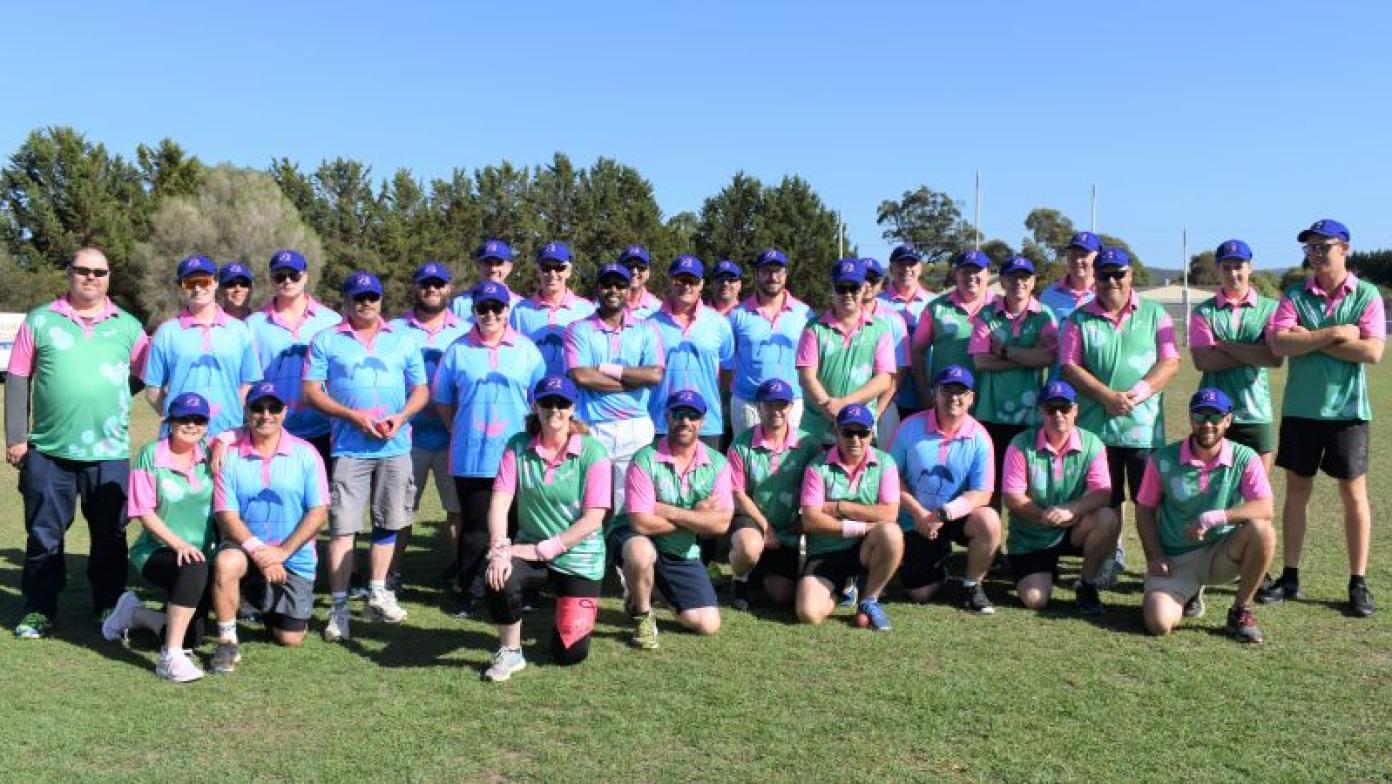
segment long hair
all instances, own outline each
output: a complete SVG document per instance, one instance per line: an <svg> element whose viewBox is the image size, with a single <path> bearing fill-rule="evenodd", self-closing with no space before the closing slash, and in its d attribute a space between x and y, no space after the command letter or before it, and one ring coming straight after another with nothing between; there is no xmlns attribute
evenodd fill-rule
<svg viewBox="0 0 1392 784"><path fill-rule="evenodd" d="M534 413L527 413L525 420L525 432L530 436L538 436L541 431L540 422L538 416ZM573 416L570 420L570 435L584 435L589 433L588 426L583 422Z"/></svg>

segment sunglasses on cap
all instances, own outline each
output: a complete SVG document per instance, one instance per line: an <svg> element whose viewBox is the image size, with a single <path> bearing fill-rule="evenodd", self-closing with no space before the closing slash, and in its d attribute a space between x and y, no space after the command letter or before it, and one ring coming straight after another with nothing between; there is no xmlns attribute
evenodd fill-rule
<svg viewBox="0 0 1392 784"><path fill-rule="evenodd" d="M180 286L186 291L191 291L211 288L216 285L214 278L210 276L195 276L186 278L180 281Z"/></svg>
<svg viewBox="0 0 1392 784"><path fill-rule="evenodd" d="M70 273L76 276L83 277L104 278L110 273L110 269L100 268L93 268L82 266L71 266L69 269Z"/></svg>
<svg viewBox="0 0 1392 784"><path fill-rule="evenodd" d="M272 279L275 283L298 282L302 276L301 272L293 270L281 270L272 273Z"/></svg>
<svg viewBox="0 0 1392 784"><path fill-rule="evenodd" d="M248 406L250 413L260 415L280 415L285 409L285 404L276 401L263 402L259 401Z"/></svg>
<svg viewBox="0 0 1392 784"><path fill-rule="evenodd" d="M473 310L476 315L492 315L501 314L506 307L503 303L490 300L485 302L475 304Z"/></svg>

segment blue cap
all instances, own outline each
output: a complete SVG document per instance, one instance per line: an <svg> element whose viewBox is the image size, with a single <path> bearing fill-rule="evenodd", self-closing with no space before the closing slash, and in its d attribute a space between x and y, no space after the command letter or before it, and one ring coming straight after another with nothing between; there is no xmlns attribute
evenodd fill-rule
<svg viewBox="0 0 1392 784"><path fill-rule="evenodd" d="M188 392L176 396L170 403L168 410L168 418L174 419L192 416L200 416L207 420L211 417L209 404L205 398L196 393Z"/></svg>
<svg viewBox="0 0 1392 784"><path fill-rule="evenodd" d="M704 266L701 260L693 255L684 254L676 257L669 266L669 277L674 277L681 274L689 275L704 280Z"/></svg>
<svg viewBox="0 0 1392 784"><path fill-rule="evenodd" d="M989 268L990 264L990 259L986 254L978 250L967 250L960 253L955 257L952 264L953 268L959 268L973 266L983 269Z"/></svg>
<svg viewBox="0 0 1392 784"><path fill-rule="evenodd" d="M512 261L515 253L508 243L495 239L489 239L481 243L476 249L473 255L474 261L495 260L506 261Z"/></svg>
<svg viewBox="0 0 1392 784"><path fill-rule="evenodd" d="M636 261L640 262L645 266L651 265L651 257L649 251L642 245L634 244L626 247L620 254L618 258L618 263L626 265L629 261Z"/></svg>
<svg viewBox="0 0 1392 784"><path fill-rule="evenodd" d="M249 390L246 399L246 404L249 406L265 398L271 398L282 404L286 404L286 400L276 389L274 383L267 381L261 381L253 384Z"/></svg>
<svg viewBox="0 0 1392 784"><path fill-rule="evenodd" d="M733 261L728 259L719 261L712 274L712 279L719 279L722 277L732 277L737 279L742 278L742 272L739 266Z"/></svg>
<svg viewBox="0 0 1392 784"><path fill-rule="evenodd" d="M1100 251L1093 262L1094 269L1101 269L1108 266L1126 269L1131 266L1131 258L1124 250L1118 247L1107 246Z"/></svg>
<svg viewBox="0 0 1392 784"><path fill-rule="evenodd" d="M304 273L307 269L307 263L303 255L292 249L279 250L272 255L268 265L271 272L281 269L289 269Z"/></svg>
<svg viewBox="0 0 1392 784"><path fill-rule="evenodd" d="M1348 229L1344 224L1332 219L1322 219L1313 223L1310 228L1303 231L1297 237L1298 241L1303 243L1310 235L1318 235L1338 239L1345 242L1350 242L1350 234Z"/></svg>
<svg viewBox="0 0 1392 784"><path fill-rule="evenodd" d="M838 413L836 419L836 425L838 429L851 425L860 425L868 429L874 429L874 415L868 407L862 404L850 404L843 407Z"/></svg>
<svg viewBox="0 0 1392 784"><path fill-rule="evenodd" d="M755 402L772 402L779 401L792 403L794 396L793 389L789 383L781 379L772 378L762 382L756 390L755 397Z"/></svg>
<svg viewBox="0 0 1392 784"><path fill-rule="evenodd" d="M1008 274L1020 272L1025 272L1031 275L1035 274L1036 270L1032 261L1025 257L1016 255L1007 260L999 269L999 274L1003 276Z"/></svg>
<svg viewBox="0 0 1392 784"><path fill-rule="evenodd" d="M451 282L452 278L450 271L445 265L435 261L428 261L418 267L413 276L413 283L419 284L425 281L434 279L447 283Z"/></svg>
<svg viewBox="0 0 1392 784"><path fill-rule="evenodd" d="M361 269L350 274L344 281L342 290L346 299L351 300L362 294L374 293L380 296L383 294L383 288L379 278Z"/></svg>
<svg viewBox="0 0 1392 784"><path fill-rule="evenodd" d="M974 378L971 372L963 366L954 364L943 368L934 379L934 386L939 387L949 384L955 384L963 386L969 389L974 389Z"/></svg>
<svg viewBox="0 0 1392 784"><path fill-rule="evenodd" d="M667 398L665 408L669 412L677 408L683 407L692 409L703 415L707 412L707 405L703 398L697 391L690 389L684 389L673 393Z"/></svg>
<svg viewBox="0 0 1392 784"><path fill-rule="evenodd" d="M862 260L855 258L844 258L837 261L833 267L832 278L834 286L844 283L864 284L866 269Z"/></svg>
<svg viewBox="0 0 1392 784"><path fill-rule="evenodd" d="M1076 247L1091 252L1099 252L1102 247L1102 243L1096 234L1088 231L1081 231L1073 234L1069 243L1069 247Z"/></svg>
<svg viewBox="0 0 1392 784"><path fill-rule="evenodd" d="M208 256L194 255L185 258L178 263L176 271L176 279L181 281L190 276L199 275L216 276L218 271L215 263Z"/></svg>
<svg viewBox="0 0 1392 784"><path fill-rule="evenodd" d="M244 279L250 284L254 279L251 271L247 266L237 262L230 262L223 265L218 272L218 279L220 284L226 284L239 279Z"/></svg>
<svg viewBox="0 0 1392 784"><path fill-rule="evenodd" d="M1249 261L1253 258L1251 248L1243 241L1236 239L1231 239L1225 241L1218 246L1215 252L1215 261L1220 262L1227 260L1236 260Z"/></svg>
<svg viewBox="0 0 1392 784"><path fill-rule="evenodd" d="M625 282L631 282L632 277L628 268L620 263L609 263L600 268L596 276L596 281L603 280L605 277L614 276L622 277Z"/></svg>
<svg viewBox="0 0 1392 784"><path fill-rule="evenodd" d="M1067 381L1055 380L1046 384L1040 394L1039 399L1040 404L1053 401L1064 401L1071 404L1076 403L1076 391Z"/></svg>
<svg viewBox="0 0 1392 784"><path fill-rule="evenodd" d="M572 257L571 252L567 245L561 242L551 241L542 246L536 253L536 260L538 264L547 261L554 261L569 265L572 261Z"/></svg>
<svg viewBox="0 0 1392 784"><path fill-rule="evenodd" d="M476 305L482 302L492 301L507 305L511 304L511 295L506 285L492 281L482 281L474 286L470 293L472 303Z"/></svg>
<svg viewBox="0 0 1392 784"><path fill-rule="evenodd" d="M1191 398L1189 404L1189 412L1196 412L1202 409L1212 409L1224 414L1230 413L1232 409L1232 403L1229 397L1222 391L1216 388L1206 387L1197 390Z"/></svg>
<svg viewBox="0 0 1392 784"><path fill-rule="evenodd" d="M865 265L867 276L872 274L881 278L885 277L885 269L879 260L872 257L864 257L859 260Z"/></svg>
<svg viewBox="0 0 1392 784"><path fill-rule="evenodd" d="M768 264L776 264L785 267L789 265L788 259L782 251L773 248L769 248L762 251L755 260L754 267L761 267Z"/></svg>
<svg viewBox="0 0 1392 784"><path fill-rule="evenodd" d="M889 259L891 264L902 262L916 264L921 262L921 255L911 244L902 244L895 247L891 252Z"/></svg>
<svg viewBox="0 0 1392 784"><path fill-rule="evenodd" d="M577 389L571 380L564 376L553 375L545 377L537 382L533 389L532 400L538 402L548 397L560 397L572 404L576 402L578 395Z"/></svg>

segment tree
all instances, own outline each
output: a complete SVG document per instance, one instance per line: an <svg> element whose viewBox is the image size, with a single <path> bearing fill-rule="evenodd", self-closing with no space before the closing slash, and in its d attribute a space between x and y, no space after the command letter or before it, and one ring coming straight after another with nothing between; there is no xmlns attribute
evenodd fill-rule
<svg viewBox="0 0 1392 784"><path fill-rule="evenodd" d="M1251 278L1251 284L1262 296L1277 298L1281 296L1280 278L1273 272L1263 270L1253 271Z"/></svg>
<svg viewBox="0 0 1392 784"><path fill-rule="evenodd" d="M66 290L65 274L58 268L46 264L33 268L21 267L4 245L0 243L0 312L25 312L45 302L55 298Z"/></svg>
<svg viewBox="0 0 1392 784"><path fill-rule="evenodd" d="M1359 277L1381 285L1392 284L1392 250L1384 249L1371 251L1359 251L1349 254L1348 265Z"/></svg>
<svg viewBox="0 0 1392 784"><path fill-rule="evenodd" d="M1222 281L1217 269L1214 250L1206 250L1192 256L1189 263L1188 281L1190 285L1209 286L1219 286Z"/></svg>
<svg viewBox="0 0 1392 784"><path fill-rule="evenodd" d="M1009 244L999 239L991 239L981 244L980 251L986 254L991 261L993 267L997 269L1016 254Z"/></svg>
<svg viewBox="0 0 1392 784"><path fill-rule="evenodd" d="M497 238L509 243L522 261L530 260L538 234L534 215L529 204L530 175L524 167L520 169L506 161L475 170L474 180L477 202L480 212L481 238ZM521 291L528 291L536 285L538 279L532 264L523 263L517 265L511 285Z"/></svg>
<svg viewBox="0 0 1392 784"><path fill-rule="evenodd" d="M1036 207L1025 218L1025 226L1032 233L1024 242L1024 255L1039 263L1050 263L1060 260L1075 231L1073 222L1056 209L1045 207Z"/></svg>
<svg viewBox="0 0 1392 784"><path fill-rule="evenodd" d="M137 146L136 157L142 179L149 195L156 203L169 197L192 194L196 192L207 169L198 158L187 156L181 147L171 139L163 138L155 149L142 144Z"/></svg>
<svg viewBox="0 0 1392 784"><path fill-rule="evenodd" d="M883 227L882 237L891 244L905 243L914 245L922 255L924 263L943 262L971 243L975 235L975 229L965 222L954 200L946 194L935 192L925 185L911 191L906 191L898 201L883 201L877 210L876 224Z"/></svg>
<svg viewBox="0 0 1392 784"><path fill-rule="evenodd" d="M715 195L706 199L702 206L694 239L696 254L704 260L715 260L716 255L737 260L752 260L762 249L758 235L760 213L763 208L765 189L759 180L740 171L733 175L731 182Z"/></svg>
<svg viewBox="0 0 1392 784"><path fill-rule="evenodd" d="M828 306L831 298L830 270L837 258L839 219L835 212L829 209L806 181L796 175L784 177L778 186L765 189L756 232L756 248L736 258L747 268L764 247L777 247L787 255L791 264L788 277L788 287L805 301L818 307ZM855 247L848 242L847 254L856 255Z"/></svg>
<svg viewBox="0 0 1392 784"><path fill-rule="evenodd" d="M1134 287L1140 288L1152 285L1152 276L1140 258L1123 239L1109 234L1098 233L1098 237L1104 247L1116 247L1125 251L1131 259L1132 275L1132 283Z"/></svg>

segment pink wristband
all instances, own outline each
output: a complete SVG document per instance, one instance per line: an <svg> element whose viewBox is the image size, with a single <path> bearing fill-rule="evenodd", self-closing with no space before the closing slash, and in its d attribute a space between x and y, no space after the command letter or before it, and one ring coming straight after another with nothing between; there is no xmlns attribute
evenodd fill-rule
<svg viewBox="0 0 1392 784"><path fill-rule="evenodd" d="M542 561L549 561L553 560L560 555L566 552L567 549L562 542L559 536L554 536L535 544L537 555Z"/></svg>
<svg viewBox="0 0 1392 784"><path fill-rule="evenodd" d="M1197 529L1200 534L1206 533L1209 530L1223 525L1227 523L1227 514L1226 510L1212 510L1200 514L1197 521Z"/></svg>
<svg viewBox="0 0 1392 784"><path fill-rule="evenodd" d="M941 506L941 516L944 522L957 519L969 513L972 508L969 502L963 498L958 498Z"/></svg>
<svg viewBox="0 0 1392 784"><path fill-rule="evenodd" d="M863 536L868 532L869 525L864 522L849 520L843 520L841 523L841 536L844 538L858 538Z"/></svg>
<svg viewBox="0 0 1392 784"><path fill-rule="evenodd" d="M262 548L266 546L264 542L258 538L254 537L250 537L242 542L240 546L246 554L250 555Z"/></svg>
<svg viewBox="0 0 1392 784"><path fill-rule="evenodd" d="M1127 392L1133 397L1133 403L1139 404L1149 398L1154 394L1149 384L1145 380L1140 380Z"/></svg>
<svg viewBox="0 0 1392 784"><path fill-rule="evenodd" d="M623 366L616 363L602 363L598 368L602 374L617 381L621 381L622 377Z"/></svg>

